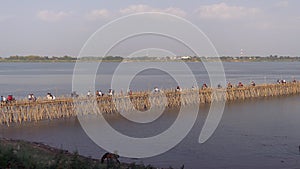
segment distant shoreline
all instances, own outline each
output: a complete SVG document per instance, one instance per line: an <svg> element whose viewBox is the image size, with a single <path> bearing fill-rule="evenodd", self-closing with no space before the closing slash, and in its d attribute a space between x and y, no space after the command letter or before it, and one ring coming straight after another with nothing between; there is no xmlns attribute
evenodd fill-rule
<svg viewBox="0 0 300 169"><path fill-rule="evenodd" d="M224 62L300 62L300 57L280 56L275 55L275 56L262 57L258 56L252 56L234 57L230 56L212 57L185 56L163 57L152 57L146 56L129 58L118 56L94 57L84 57L78 58L70 56L57 57L53 56L52 57L44 56L39 56L31 55L29 56L12 56L5 58L0 58L0 62L25 63L49 63L64 62L73 63L77 61L90 62L182 62L180 61L189 62L204 62L202 61L211 62L221 61Z"/></svg>
<svg viewBox="0 0 300 169"><path fill-rule="evenodd" d="M114 62L112 63L121 62L183 62L201 62L203 61L193 60L121 60L123 61L117 60L82 60L82 62ZM25 60L0 60L0 63L75 63L78 61L76 60ZM227 60L219 59L223 62L241 63L260 62L300 62L300 58L299 60L267 60L269 59L263 60ZM212 59L207 59L206 62L216 62L220 60Z"/></svg>

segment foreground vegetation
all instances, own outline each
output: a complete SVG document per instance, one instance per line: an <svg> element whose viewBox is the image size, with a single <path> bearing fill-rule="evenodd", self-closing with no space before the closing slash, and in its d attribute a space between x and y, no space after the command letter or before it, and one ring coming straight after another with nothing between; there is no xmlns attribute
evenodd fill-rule
<svg viewBox="0 0 300 169"><path fill-rule="evenodd" d="M148 166L121 163L121 164L114 163L106 164L101 164L100 160L96 159L89 158L79 155L77 152L71 153L67 151L57 149L38 143L34 143L23 141L0 139L0 168L18 169L154 169L154 167Z"/></svg>

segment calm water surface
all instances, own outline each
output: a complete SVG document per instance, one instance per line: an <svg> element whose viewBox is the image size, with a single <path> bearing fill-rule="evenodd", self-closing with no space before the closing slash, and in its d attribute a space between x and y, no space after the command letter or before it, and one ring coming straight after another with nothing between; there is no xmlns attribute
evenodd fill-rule
<svg viewBox="0 0 300 169"><path fill-rule="evenodd" d="M121 158L122 161L142 163L163 167L171 166L178 168L184 164L187 169L208 168L281 168L300 168L300 156L298 148L300 144L300 95L296 96L269 98L241 102L227 103L222 120L213 136L203 144L198 144L198 138L210 105L201 105L197 120L192 130L182 142L174 148L160 156L142 159L135 159ZM44 92L51 91L57 92L57 95L67 94L71 91L73 63L25 63L0 63L0 83L1 93L14 92L15 96L25 97L27 92L34 92L43 96ZM76 118L32 123L0 128L1 137L41 142L53 146L73 151L78 150L80 154L99 158L105 151L93 143L84 132ZM257 83L273 82L280 78L291 79L295 77L300 79L300 63L267 63L224 63L227 79L233 82L243 81L245 84L254 79ZM129 125L117 115L111 115L107 117L113 127L121 132L129 135L136 134L140 136L145 136L158 133L170 126L176 117L176 110L167 110L161 117L152 124L140 127L136 124ZM172 86L174 82L169 76L162 72L151 70L142 73L132 81L132 87L139 89L151 89L152 85L159 84L166 88ZM105 63L104 68L99 75L99 88L104 89L110 85L106 82L112 72L112 67L118 63ZM208 80L205 69L193 63L188 64L197 75L199 84ZM181 70L173 70L179 73ZM167 77L169 82L165 84ZM152 79L147 81L144 79Z"/></svg>
<svg viewBox="0 0 300 169"><path fill-rule="evenodd" d="M37 96L44 96L48 92L57 95L69 95L72 90L72 76L75 63L0 63L0 94L3 95L13 94L18 98L22 98L26 97L28 93L33 93ZM226 79L235 85L240 81L248 85L253 80L257 83L272 83L279 79L291 80L294 78L300 79L300 62L272 62L234 63L227 62L223 63L226 75ZM174 88L176 84L172 77L164 72L157 70L150 69L141 72L134 78L130 86L131 90L151 90L155 86L162 88ZM100 64L96 79L95 88L105 92L110 88L112 75L119 63L105 63ZM173 67L174 63L162 62L156 62L138 63L135 62L131 63L126 63L125 65L128 72L124 71L121 75L126 77L130 75L129 72L138 64L152 65L173 66L171 73L183 76L187 76L186 72L182 71L180 67ZM204 83L210 84L209 79L206 71L204 67L201 63L187 63L190 68L193 72L200 87ZM193 86L185 86L190 88Z"/></svg>

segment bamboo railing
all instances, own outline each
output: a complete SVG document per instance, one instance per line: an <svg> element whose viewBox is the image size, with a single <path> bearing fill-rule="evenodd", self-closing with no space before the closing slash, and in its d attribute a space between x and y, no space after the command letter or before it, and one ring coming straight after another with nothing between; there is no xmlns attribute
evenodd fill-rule
<svg viewBox="0 0 300 169"><path fill-rule="evenodd" d="M34 121L47 120L72 117L77 115L78 109L75 112L75 107L82 107L82 111L78 110L82 115L92 113L86 108L92 105L96 105L99 109L99 113L117 113L120 111L132 111L135 109L142 111L148 110L151 106L156 106L177 107L197 103L205 104L206 103L210 103L214 100L218 101L219 100L225 99L229 101L243 100L253 98L280 96L300 94L300 82L292 82L294 83L278 84L265 84L263 85L227 88L216 89L214 90L209 88L205 89L188 89L178 92L174 90L164 90L158 94L147 92L134 92L130 95L125 95L121 94L114 96L103 96L95 98L79 97L75 99L73 98L62 97L55 100L38 99L37 101L19 100L8 103L1 103L0 108L0 124L4 124L8 125L12 123L18 123ZM223 92L223 95L217 95L213 93L217 91ZM162 100L164 96L165 101ZM128 106L132 104L134 106Z"/></svg>

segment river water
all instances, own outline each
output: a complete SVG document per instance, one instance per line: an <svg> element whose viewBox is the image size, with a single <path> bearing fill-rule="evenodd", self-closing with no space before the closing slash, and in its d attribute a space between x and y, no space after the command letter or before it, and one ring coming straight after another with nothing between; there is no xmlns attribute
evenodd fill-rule
<svg viewBox="0 0 300 169"><path fill-rule="evenodd" d="M300 153L298 147L300 143L300 103L300 96L296 95L234 102L226 103L222 119L217 129L211 138L202 145L197 142L210 105L201 105L196 122L192 129L182 142L166 153L150 158L137 159L121 158L121 161L151 164L155 166L180 168L184 164L187 169L210 168L300 168ZM39 96L44 96L49 91L57 95L68 95L72 89L72 76L74 63L0 63L0 94L5 95L12 93L18 98L24 98L28 92L32 92ZM2 137L40 142L53 146L71 151L77 150L80 154L99 158L106 151L99 147L86 135L77 119L73 118L33 123L19 124L8 127L3 125L0 130ZM300 79L300 62L294 62L290 63L270 62L260 63L224 63L225 72L227 80L233 83L239 82L248 83L253 80L257 83L273 83L278 79L292 80L293 78ZM140 127L136 124L128 125L128 121L123 120L119 115L108 115L107 119L113 127L123 133L130 135L139 134L146 137L161 132L169 127L177 116L177 110L165 110L164 114L152 124ZM155 85L161 88L169 88L176 85L173 79L165 73L157 70L150 70L139 73L132 82L131 88L135 90L150 89ZM104 91L109 88L109 81L114 70L118 63L104 63L98 72L96 87ZM197 63L188 63L194 73L199 84L210 82L204 68ZM129 68L140 63L128 63ZM173 72L185 74L178 69Z"/></svg>

